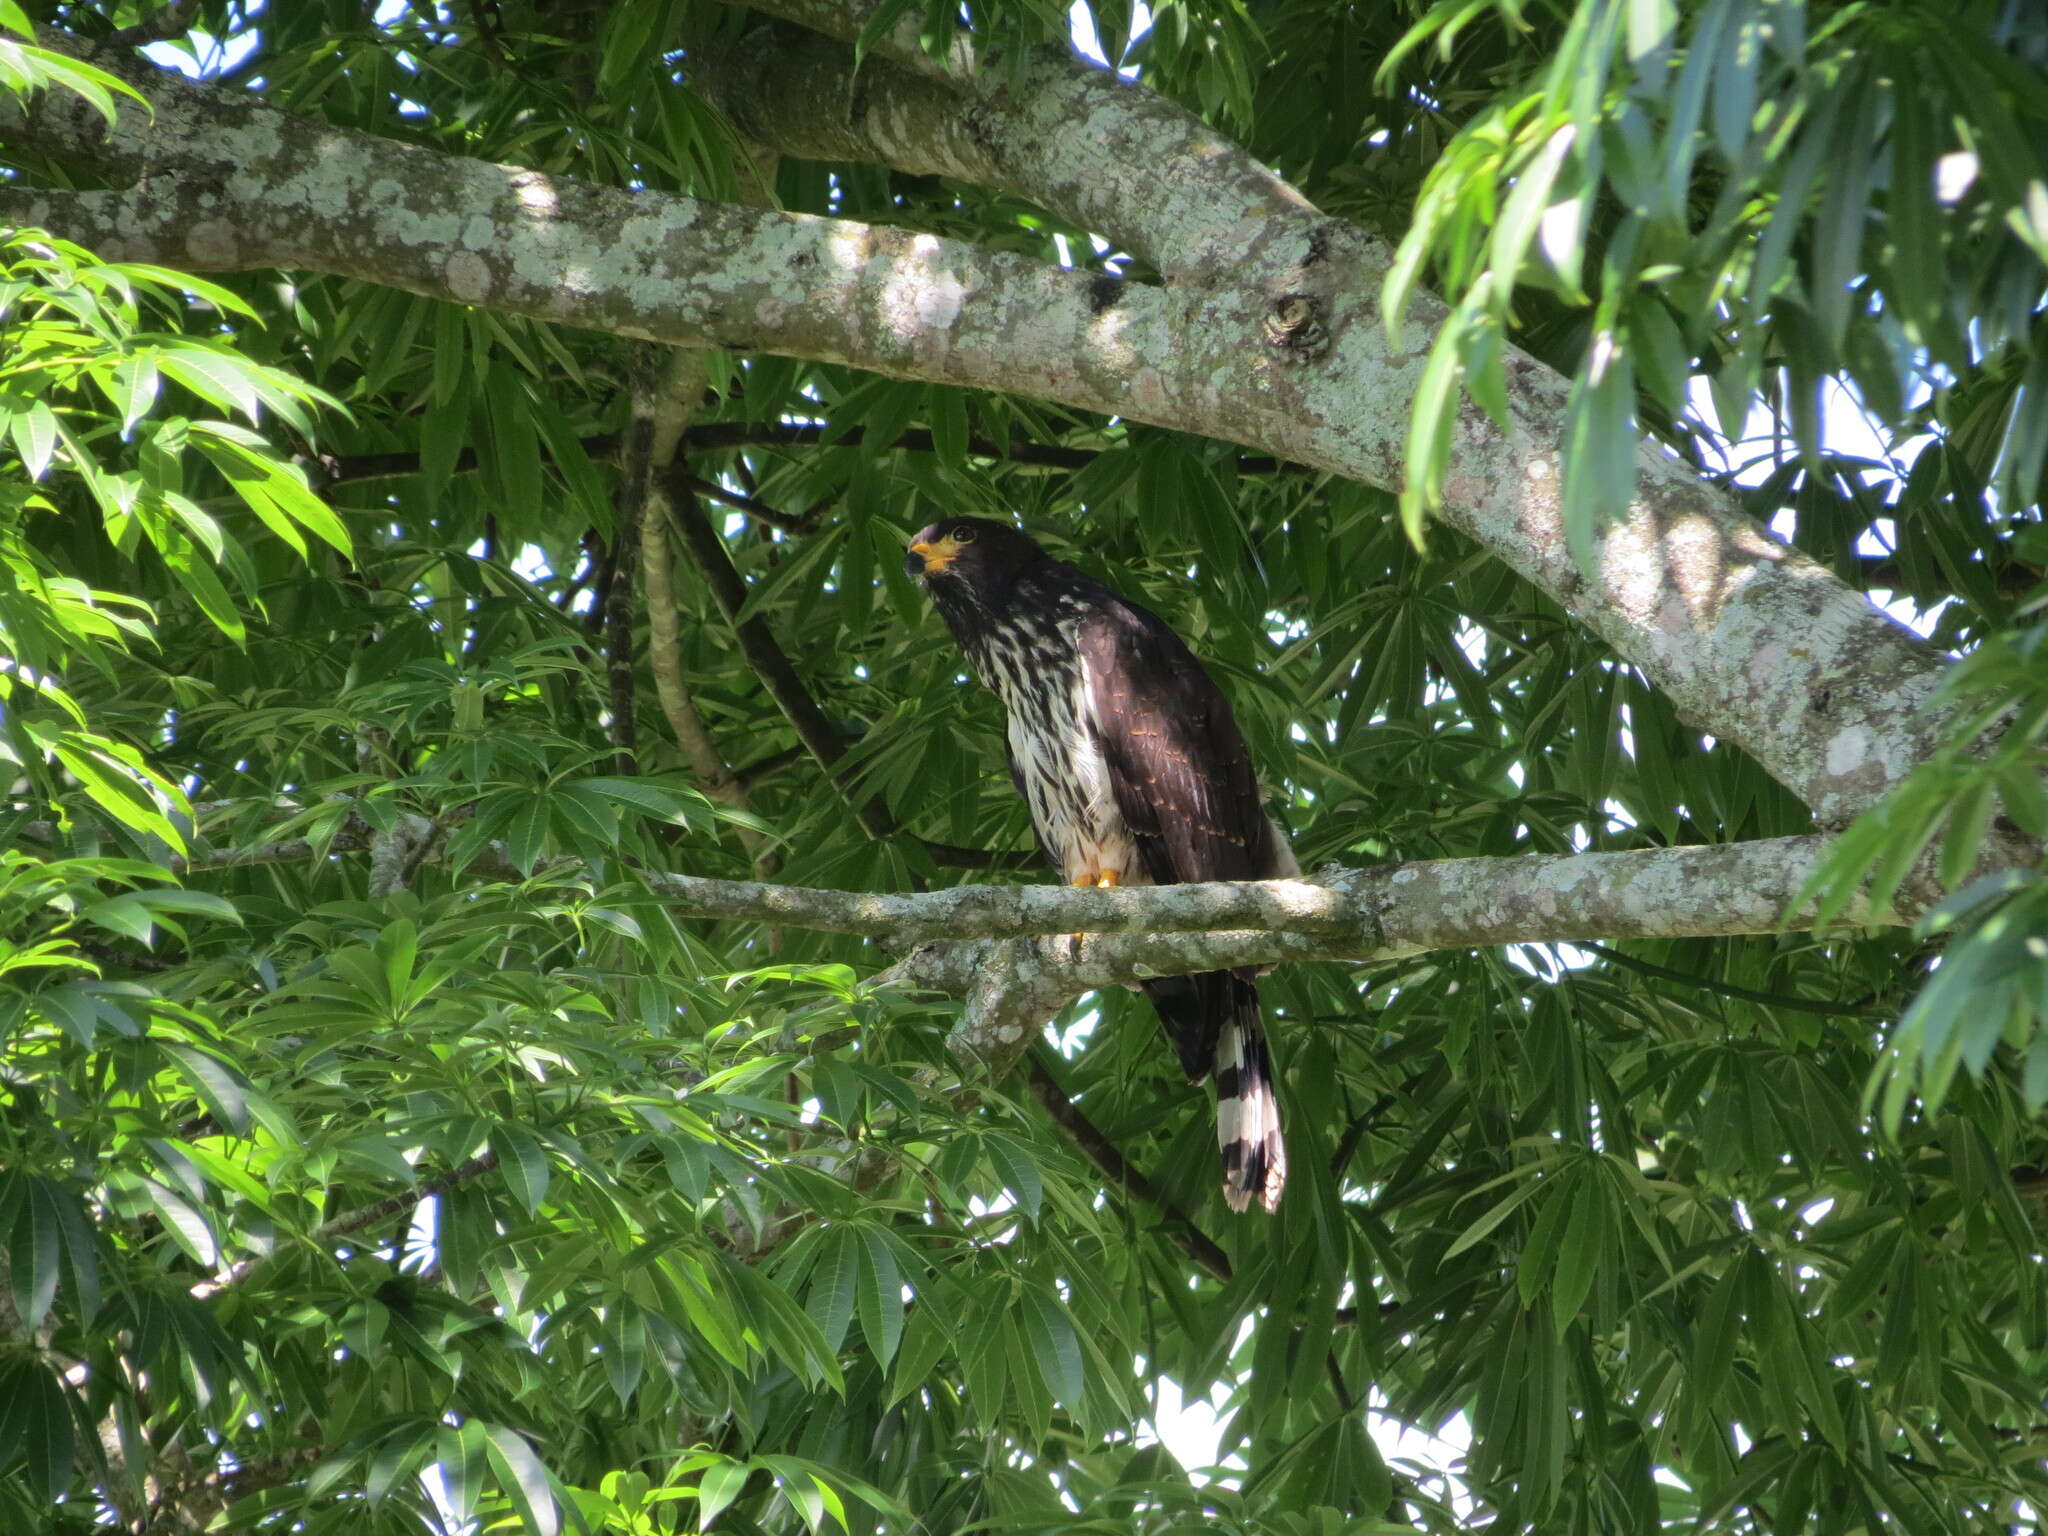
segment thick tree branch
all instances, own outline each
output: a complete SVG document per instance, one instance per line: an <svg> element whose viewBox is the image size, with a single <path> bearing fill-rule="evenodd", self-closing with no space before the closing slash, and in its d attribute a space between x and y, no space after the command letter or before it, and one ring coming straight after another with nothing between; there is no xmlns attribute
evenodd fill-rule
<svg viewBox="0 0 2048 1536"><path fill-rule="evenodd" d="M896 948L943 939L1012 939L1080 933L1119 936L1113 955L1103 940L1083 941L1065 966L1081 977L1078 987L1127 983L1145 976L1287 960L1373 961L1447 947L1774 932L1803 920L1792 904L1827 844L1817 835L1734 844L1616 852L1427 861L1354 870L1330 869L1308 879L1095 890L1056 886L961 886L922 894L890 895L724 881L679 874L652 874L649 885L682 914L859 934ZM1842 919L1852 925L1899 923L1903 915L1855 908Z"/></svg>
<svg viewBox="0 0 2048 1536"><path fill-rule="evenodd" d="M0 219L47 226L105 250L208 271L293 266L629 336L765 350L973 387L1012 391L1222 438L1386 488L1400 484L1406 416L1443 305L1419 297L1396 344L1375 313L1387 253L1362 233L1250 184L1226 144L1209 194L1192 196L1200 168L1173 161L1210 132L1149 92L1097 71L1082 109L1051 83L976 97L976 128L1027 169L1041 152L1019 142L1042 112L1080 113L1092 132L1059 135L1068 158L1033 194L1051 207L1173 164L1180 189L1137 196L1128 207L1214 276L1157 290L907 231L614 189L453 157L311 122L111 57L150 96L156 117L131 112L107 135L91 111L49 91L7 133L32 148L84 159L134 187L105 193L0 188ZM1828 820L1861 810L1927 754L1941 726L1920 712L1942 674L1939 656L1820 568L1739 515L1732 498L1646 446L1635 507L1598 537L1582 571L1564 540L1559 463L1567 384L1540 363L1511 358L1509 429L1472 410L1457 431L1443 517L1546 591L1644 671L1694 724L1742 746ZM1308 355L1277 343L1268 325L1303 297L1320 306L1329 344Z"/></svg>
<svg viewBox="0 0 2048 1536"><path fill-rule="evenodd" d="M682 916L855 934L908 954L873 978L966 1000L968 1007L955 1047L964 1056L1006 1066L1041 1025L1084 991L1131 984L1149 977L1296 961L1374 962L1442 948L1769 933L1811 924L1810 910L1794 905L1826 848L1827 838L1813 835L1733 844L1617 852L1425 861L1363 869L1329 868L1308 879L1095 890L1049 885L957 887L906 895L827 890L654 872L643 876L651 892ZM1851 927L1905 923L1933 893L1909 881L1896 911L1851 904L1838 921ZM270 848L199 854L194 868L311 857L310 844L289 841ZM330 852L362 849L370 840L351 822L326 845ZM500 851L492 851L475 865L516 875ZM432 827L424 818L402 817L423 836Z"/></svg>
<svg viewBox="0 0 2048 1536"><path fill-rule="evenodd" d="M981 60L980 72L938 80L916 67L926 56L899 47L868 55L854 71L850 44L863 25L856 8L821 0L751 6L800 18L802 24L766 26L721 47L693 49L687 79L733 117L744 135L779 150L809 158L878 160L908 172L943 175L1015 193L1142 257L1175 282L1214 283L1247 262L1263 267L1271 240L1291 243L1295 218L1325 222L1302 195L1217 131L1168 100L1056 45Z"/></svg>
<svg viewBox="0 0 2048 1536"><path fill-rule="evenodd" d="M864 159L1012 190L1149 259L1183 288L1202 284L1238 326L1277 315L1295 298L1310 301L1336 339L1329 356L1296 371L1265 370L1258 392L1306 433L1217 432L1390 489L1399 484L1405 413L1445 306L1424 293L1402 319L1412 340L1388 342L1375 310L1390 254L1374 236L1324 217L1235 146L1148 89L1052 48L970 80L907 79L895 90L871 53L856 72L843 40L860 34L866 0L753 0L754 5L831 36L794 41L771 29L767 41L698 58L690 80L784 152L805 157ZM1828 821L1864 808L1926 753L1935 724L1921 715L1940 664L1929 648L1740 513L1736 500L1649 444L1639 456L1639 496L1626 519L1601 531L1589 567L1578 566L1564 537L1559 459L1566 382L1531 356L1509 357L1509 430L1472 409L1462 417L1441 515L1545 590L1649 675L1694 722L1743 746ZM915 18L904 18L879 51L905 65ZM1104 308L1130 301L1099 288ZM976 153L955 152L963 128Z"/></svg>

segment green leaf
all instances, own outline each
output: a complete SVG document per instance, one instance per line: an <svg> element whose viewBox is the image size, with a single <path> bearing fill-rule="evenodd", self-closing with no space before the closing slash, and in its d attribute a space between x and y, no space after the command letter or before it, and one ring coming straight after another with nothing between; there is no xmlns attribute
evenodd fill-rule
<svg viewBox="0 0 2048 1536"><path fill-rule="evenodd" d="M1445 1252L1444 1259L1453 1258L1482 1240L1523 1204L1548 1187L1540 1176L1544 1171L1541 1164L1531 1163L1513 1175L1522 1181L1521 1187L1499 1201L1463 1231Z"/></svg>
<svg viewBox="0 0 2048 1536"><path fill-rule="evenodd" d="M21 1186L12 1201L15 1219L8 1250L14 1308L24 1328L31 1331L40 1328L55 1298L62 1257L63 1240L53 1204L39 1197L41 1181L28 1175L14 1174Z"/></svg>
<svg viewBox="0 0 2048 1536"><path fill-rule="evenodd" d="M32 482L41 480L49 465L59 437L57 418L45 402L35 401L29 403L26 409L14 415L9 425L24 466Z"/></svg>
<svg viewBox="0 0 2048 1536"><path fill-rule="evenodd" d="M856 1290L862 1265L861 1251L864 1247L851 1228L839 1227L827 1231L811 1272L810 1287L806 1300L806 1310L819 1328L829 1352L838 1354L854 1311Z"/></svg>
<svg viewBox="0 0 2048 1536"><path fill-rule="evenodd" d="M901 1347L896 1359L886 1403L891 1406L925 1386L939 1360L953 1347L952 1315L927 1293L921 1295L909 1311Z"/></svg>
<svg viewBox="0 0 2048 1536"><path fill-rule="evenodd" d="M139 1182L151 1208L155 1211L165 1230L193 1261L209 1271L220 1262L219 1242L208 1215L181 1194L153 1180L144 1179Z"/></svg>
<svg viewBox="0 0 2048 1536"><path fill-rule="evenodd" d="M111 387L109 393L121 417L121 430L125 435L155 407L161 391L161 373L154 348L144 348L117 361L110 372Z"/></svg>
<svg viewBox="0 0 2048 1536"><path fill-rule="evenodd" d="M971 1316L957 1345L971 1409L977 1422L985 1428L993 1428L1001 1422L1005 1402L1008 1370L1003 1324L1004 1312L999 1308L983 1308Z"/></svg>
<svg viewBox="0 0 2048 1536"><path fill-rule="evenodd" d="M159 1049L182 1069L183 1074L214 1119L235 1135L248 1133L251 1122L243 1085L232 1071L210 1054L195 1047L169 1041L158 1041Z"/></svg>
<svg viewBox="0 0 2048 1536"><path fill-rule="evenodd" d="M283 542L304 559L309 554L300 529L313 533L345 557L353 553L352 541L338 518L306 485L301 470L270 457L263 442L220 423L195 423L190 442L218 468L251 511Z"/></svg>
<svg viewBox="0 0 2048 1536"><path fill-rule="evenodd" d="M993 1170L1014 1196L1019 1206L1034 1224L1039 1220L1044 1198L1043 1180L1029 1150L1020 1143L1002 1134L990 1134L981 1139Z"/></svg>
<svg viewBox="0 0 2048 1536"><path fill-rule="evenodd" d="M895 1259L881 1233L865 1226L860 1229L860 1263L857 1298L864 1333L877 1364L885 1370L895 1356L904 1328L903 1284Z"/></svg>
<svg viewBox="0 0 2048 1536"><path fill-rule="evenodd" d="M635 1306L623 1303L612 1306L600 1335L607 1378L621 1407L626 1408L644 1373L647 1338L645 1319Z"/></svg>
<svg viewBox="0 0 2048 1536"><path fill-rule="evenodd" d="M1557 1252L1556 1268L1550 1287L1554 1322L1560 1333L1568 1327L1586 1301L1599 1268L1601 1257L1612 1240L1613 1223L1608 1219L1606 1190L1601 1179L1581 1179L1572 1197L1572 1205Z"/></svg>
<svg viewBox="0 0 2048 1536"><path fill-rule="evenodd" d="M750 1464L721 1457L714 1461L703 1470L698 1482L698 1520L700 1529L709 1529L716 1518L739 1498L753 1470Z"/></svg>
<svg viewBox="0 0 2048 1536"><path fill-rule="evenodd" d="M1635 494L1636 458L1640 440L1634 424L1634 372L1629 358L1611 333L1596 337L1588 366L1574 380L1567 404L1563 453L1563 508L1567 541L1581 569L1591 569L1597 560L1596 541L1605 525L1624 516Z"/></svg>
<svg viewBox="0 0 2048 1536"><path fill-rule="evenodd" d="M1453 334L1458 322L1454 319L1437 339L1424 366L1410 409L1400 510L1402 527L1413 547L1421 549L1427 512L1439 502L1455 426L1458 350Z"/></svg>
<svg viewBox="0 0 2048 1536"><path fill-rule="evenodd" d="M530 1217L537 1215L549 1188L551 1169L545 1152L531 1130L517 1123L500 1123L493 1126L489 1135L490 1147L499 1159L499 1167L508 1187Z"/></svg>
<svg viewBox="0 0 2048 1536"><path fill-rule="evenodd" d="M1517 1285L1522 1304L1529 1307L1545 1286L1554 1283L1553 1269L1569 1218L1574 1208L1574 1194L1581 1182L1575 1165L1545 1180L1545 1197L1520 1258L1517 1269Z"/></svg>
<svg viewBox="0 0 2048 1536"><path fill-rule="evenodd" d="M489 1461L500 1485L530 1531L537 1536L554 1536L559 1527L559 1512L548 1474L526 1438L511 1428L487 1423L484 1428Z"/></svg>
<svg viewBox="0 0 2048 1536"><path fill-rule="evenodd" d="M74 1441L72 1419L66 1396L49 1369L33 1359L22 1358L0 1366L0 1467L20 1456L24 1462L29 1494L39 1505L49 1506L70 1489L74 1478Z"/></svg>
<svg viewBox="0 0 2048 1536"><path fill-rule="evenodd" d="M702 811L708 803L701 793L689 787L660 780L600 776L574 781L574 787L593 793L627 808L658 819L683 824Z"/></svg>
<svg viewBox="0 0 2048 1536"><path fill-rule="evenodd" d="M435 1435L435 1456L443 1478L442 1495L454 1520L466 1521L473 1517L484 1488L489 1466L489 1448L486 1427L476 1420L468 1420L457 1426L440 1426Z"/></svg>
<svg viewBox="0 0 2048 1536"><path fill-rule="evenodd" d="M1053 1397L1071 1412L1079 1412L1085 1401L1086 1384L1079 1342L1067 1312L1053 1297L1034 1285L1024 1287L1021 1321L1042 1381Z"/></svg>
<svg viewBox="0 0 2048 1536"><path fill-rule="evenodd" d="M506 856L509 862L524 874L532 874L546 848L553 826L550 797L545 794L518 796L503 828Z"/></svg>

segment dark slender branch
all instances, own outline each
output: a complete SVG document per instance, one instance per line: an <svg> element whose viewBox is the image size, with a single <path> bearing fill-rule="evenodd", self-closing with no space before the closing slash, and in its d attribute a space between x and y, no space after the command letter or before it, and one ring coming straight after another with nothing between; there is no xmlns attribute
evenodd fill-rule
<svg viewBox="0 0 2048 1536"><path fill-rule="evenodd" d="M1230 1281L1233 1271L1228 1255L1171 1202L1150 1178L1131 1165L1105 1134L1088 1119L1061 1086L1046 1059L1044 1046L1034 1042L1027 1059L1028 1080L1035 1097L1073 1144L1087 1156L1109 1180L1131 1196L1157 1208L1166 1219L1165 1231L1190 1258L1221 1281Z"/></svg>
<svg viewBox="0 0 2048 1536"><path fill-rule="evenodd" d="M1339 1177L1352 1158L1365 1134L1378 1119L1395 1101L1392 1094L1382 1094L1373 1105L1351 1121L1331 1158L1329 1166L1333 1177Z"/></svg>
<svg viewBox="0 0 2048 1536"><path fill-rule="evenodd" d="M1914 581L1896 560L1890 557L1860 556L1853 563L1853 570L1840 573L1860 590L1910 591ZM2048 573L2015 557L2008 548L2002 562L1984 568L1993 588L2001 597L2016 598L2030 594Z"/></svg>
<svg viewBox="0 0 2048 1536"><path fill-rule="evenodd" d="M693 425L683 432L679 449L682 454L725 451L746 447L859 447L865 442L866 428L855 426L836 433L828 423L762 422L716 422ZM1091 464L1105 451L1018 440L1003 443L976 435L965 440L968 457L1046 469L1079 470ZM319 477L327 487L418 474L421 460L414 451L322 457L318 462ZM1308 467L1261 455L1240 455L1234 469L1241 476L1312 473ZM937 452L934 433L914 427L901 432L888 446L894 451ZM619 437L610 433L583 438L583 447L591 459L606 459L618 449ZM455 460L454 473L474 472L478 462L474 449L463 449Z"/></svg>
<svg viewBox="0 0 2048 1536"><path fill-rule="evenodd" d="M70 943L81 953L99 963L145 973L158 973L174 970L186 963L186 956L132 953L75 932L68 936Z"/></svg>
<svg viewBox="0 0 2048 1536"><path fill-rule="evenodd" d="M494 64L502 66L508 61L490 18L480 0L470 0L469 9L473 25L473 34L486 57Z"/></svg>
<svg viewBox="0 0 2048 1536"><path fill-rule="evenodd" d="M1357 1306L1338 1308L1333 1315L1333 1324L1342 1327L1355 1326L1359 1320L1360 1310ZM1403 1310L1404 1304L1396 1300L1381 1301L1373 1311L1382 1319L1391 1318Z"/></svg>
<svg viewBox="0 0 2048 1536"><path fill-rule="evenodd" d="M469 1159L445 1173L424 1180L414 1189L359 1208L322 1225L311 1234L315 1242L323 1242L350 1234L416 1208L428 1196L445 1194L495 1169L499 1164L498 1154L488 1151Z"/></svg>
<svg viewBox="0 0 2048 1536"><path fill-rule="evenodd" d="M694 499L678 499L672 509L681 544L719 610L733 628L745 661L760 679L802 743L833 783L841 788L864 830L877 839L887 838L897 831L892 815L879 797L858 801L837 766L849 747L813 700L805 684L760 617L741 619L747 589L726 545Z"/></svg>
<svg viewBox="0 0 2048 1536"><path fill-rule="evenodd" d="M488 1150L439 1175L423 1180L413 1189L361 1207L326 1222L309 1233L309 1240L318 1247L415 1209L426 1198L447 1193L486 1174L499 1166L498 1154ZM192 1295L203 1299L239 1283L261 1260L261 1256L250 1256L219 1275L192 1287Z"/></svg>
<svg viewBox="0 0 2048 1536"><path fill-rule="evenodd" d="M610 579L602 608L609 699L611 713L610 734L617 753L617 772L630 776L638 773L634 639L642 529L648 483L647 438L651 433L651 424L648 431L633 434L641 440L629 452L629 464L614 500L614 532L610 554Z"/></svg>
<svg viewBox="0 0 2048 1536"><path fill-rule="evenodd" d="M1354 1410L1355 1402L1344 1378L1334 1350L1326 1352L1326 1362L1327 1370L1342 1412L1348 1414Z"/></svg>
<svg viewBox="0 0 2048 1536"><path fill-rule="evenodd" d="M672 508L681 544L721 614L733 625L742 653L796 733L801 745L846 797L863 829L878 841L899 835L902 828L879 795L859 802L838 765L850 746L819 708L808 689L762 618L738 619L746 600L746 587L727 546L693 498L678 498ZM980 850L920 840L931 859L942 867L977 869L1024 868L1034 862L1031 853Z"/></svg>
<svg viewBox="0 0 2048 1536"><path fill-rule="evenodd" d="M617 573L617 539L607 542L592 535L595 546L592 557L592 602L583 615L583 626L588 635L595 637L603 632Z"/></svg>
<svg viewBox="0 0 2048 1536"><path fill-rule="evenodd" d="M732 491L714 482L677 469L670 472L668 480L672 493L693 494L739 510L753 520L764 523L786 533L799 536L814 532L823 521L832 504L823 502L802 514L789 514L769 506L755 497Z"/></svg>
<svg viewBox="0 0 2048 1536"><path fill-rule="evenodd" d="M804 746L798 745L766 754L747 765L734 770L734 775L743 788L750 790L755 784L774 775L799 762L806 760L808 755Z"/></svg>
<svg viewBox="0 0 2048 1536"><path fill-rule="evenodd" d="M1596 942L1574 942L1573 947L1589 951L1640 974L1758 1005L1828 1016L1870 1018L1877 1017L1865 1007L1789 996L1750 989L1699 975L1667 968L1632 956Z"/></svg>
<svg viewBox="0 0 2048 1536"><path fill-rule="evenodd" d="M197 0L173 0L173 3L154 13L141 22L109 34L106 41L115 45L141 47L149 44L176 39L189 32L196 21L198 9Z"/></svg>

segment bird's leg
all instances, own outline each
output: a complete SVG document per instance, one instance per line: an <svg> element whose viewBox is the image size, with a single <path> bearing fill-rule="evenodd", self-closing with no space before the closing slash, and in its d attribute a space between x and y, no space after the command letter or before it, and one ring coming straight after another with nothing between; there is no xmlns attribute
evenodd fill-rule
<svg viewBox="0 0 2048 1536"><path fill-rule="evenodd" d="M1108 889L1120 887L1121 879L1117 871L1111 869L1082 874L1070 881L1074 887ZM1070 949L1077 950L1084 935L1081 931L1069 934Z"/></svg>

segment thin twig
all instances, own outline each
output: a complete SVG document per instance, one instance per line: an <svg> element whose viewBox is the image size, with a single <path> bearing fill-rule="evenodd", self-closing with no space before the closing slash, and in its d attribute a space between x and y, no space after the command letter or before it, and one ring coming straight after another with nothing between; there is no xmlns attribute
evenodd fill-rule
<svg viewBox="0 0 2048 1536"><path fill-rule="evenodd" d="M1638 958L1596 942L1578 942L1573 946L1599 955L1637 973L1757 1005L1828 1016L1869 1018L1880 1017L1862 1006L1795 997L1750 989L1704 976L1671 969Z"/></svg>
<svg viewBox="0 0 2048 1536"><path fill-rule="evenodd" d="M1374 1104L1351 1121L1330 1160L1329 1166L1333 1177L1339 1177L1355 1153L1366 1132L1395 1101L1392 1094L1382 1094Z"/></svg>
<svg viewBox="0 0 2048 1536"><path fill-rule="evenodd" d="M881 840L896 833L894 819L878 796L859 801L837 766L849 747L817 705L798 673L759 615L741 619L747 589L725 543L693 499L671 505L672 520L687 555L719 611L734 630L742 655L828 779L840 788L867 834Z"/></svg>
<svg viewBox="0 0 2048 1536"><path fill-rule="evenodd" d="M1127 1194L1157 1208L1166 1219L1165 1231L1191 1259L1221 1281L1228 1282L1234 1272L1227 1254L1160 1190L1153 1180L1131 1165L1109 1138L1090 1121L1064 1090L1047 1062L1043 1045L1034 1041L1026 1061L1028 1080L1035 1097L1072 1143L1088 1157L1108 1179Z"/></svg>
<svg viewBox="0 0 2048 1536"><path fill-rule="evenodd" d="M494 1170L500 1164L496 1152L487 1151L469 1159L445 1173L421 1181L415 1188L359 1208L326 1222L308 1234L308 1242L319 1247L416 1208L426 1198L450 1192ZM203 1300L242 1281L263 1259L261 1255L251 1255L212 1278L191 1286L190 1295Z"/></svg>
<svg viewBox="0 0 2048 1536"><path fill-rule="evenodd" d="M753 520L764 523L788 534L800 536L814 532L822 523L831 506L830 502L822 502L802 514L789 514L769 506L756 497L733 491L716 482L673 468L667 477L670 487L734 508Z"/></svg>
<svg viewBox="0 0 2048 1536"><path fill-rule="evenodd" d="M669 510L685 551L718 610L732 626L743 656L797 735L799 742L844 796L863 830L878 841L901 835L901 827L880 795L859 800L839 764L851 746L825 715L766 624L758 615L740 619L748 591L726 544L693 499L674 502ZM1030 853L982 850L920 840L928 856L941 867L984 869L1027 867L1034 859Z"/></svg>

